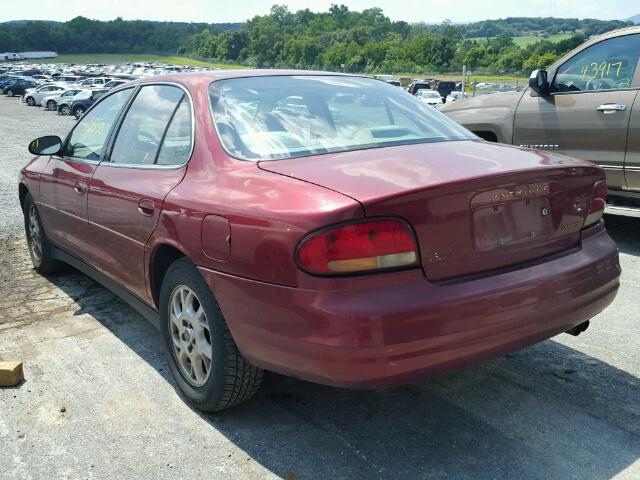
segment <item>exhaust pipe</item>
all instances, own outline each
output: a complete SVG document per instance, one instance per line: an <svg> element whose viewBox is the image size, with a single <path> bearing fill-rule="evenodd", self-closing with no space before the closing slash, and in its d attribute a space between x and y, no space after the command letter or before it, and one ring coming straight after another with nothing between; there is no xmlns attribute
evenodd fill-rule
<svg viewBox="0 0 640 480"><path fill-rule="evenodd" d="M581 323L570 329L565 332L574 336L577 336L588 328L590 323L589 320L585 321L585 322Z"/></svg>

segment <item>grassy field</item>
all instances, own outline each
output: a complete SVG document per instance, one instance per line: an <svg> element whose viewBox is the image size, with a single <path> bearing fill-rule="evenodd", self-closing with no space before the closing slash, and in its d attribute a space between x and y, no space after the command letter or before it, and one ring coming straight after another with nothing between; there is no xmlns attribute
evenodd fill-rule
<svg viewBox="0 0 640 480"><path fill-rule="evenodd" d="M171 56L147 54L63 54L53 59L47 59L39 60L35 63L74 63L78 64L93 63L118 64L130 62L152 62L192 66L205 67L217 67L227 69L243 69L248 67L240 65L235 65L211 63L180 56Z"/></svg>
<svg viewBox="0 0 640 480"><path fill-rule="evenodd" d="M552 42L556 42L570 38L572 36L569 34L558 34L556 35L551 35L547 37L540 37L531 35L527 36L523 36L513 37L514 42L517 46L521 47L525 47L536 42L544 39ZM475 37L470 40L486 40L491 37Z"/></svg>

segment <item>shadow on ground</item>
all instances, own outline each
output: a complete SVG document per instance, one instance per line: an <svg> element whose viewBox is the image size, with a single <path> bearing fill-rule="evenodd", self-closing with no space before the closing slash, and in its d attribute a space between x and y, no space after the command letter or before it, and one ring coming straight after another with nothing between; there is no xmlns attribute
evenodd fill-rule
<svg viewBox="0 0 640 480"><path fill-rule="evenodd" d="M356 391L326 387L271 374L254 400L228 411L213 415L199 415L263 466L283 478L355 478L550 479L608 480L640 459L640 382L635 376L550 339L524 350L463 371L398 388L374 391ZM160 335L135 312L115 298L106 308L98 309L89 301L90 291L98 286L81 275L74 273L52 279L61 288L76 284L72 294L82 313L89 313L172 383L162 353ZM624 253L640 254L640 220L608 220L612 235ZM78 292L77 282L86 282L88 292Z"/></svg>
<svg viewBox="0 0 640 480"><path fill-rule="evenodd" d="M640 256L640 218L627 217L614 215L606 215L605 218L606 225L610 235L618 245L622 253L626 253L631 255Z"/></svg>

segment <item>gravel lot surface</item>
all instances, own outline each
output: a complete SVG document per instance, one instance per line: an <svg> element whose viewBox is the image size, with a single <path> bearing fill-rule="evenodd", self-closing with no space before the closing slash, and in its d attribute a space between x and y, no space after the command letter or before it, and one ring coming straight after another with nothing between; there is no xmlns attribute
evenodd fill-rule
<svg viewBox="0 0 640 480"><path fill-rule="evenodd" d="M378 391L351 391L320 386L270 374L255 400L218 415L205 415L189 408L176 393L161 351L161 337L143 318L105 289L74 270L46 279L32 272L23 236L16 183L19 168L30 158L25 149L29 140L45 133L65 134L74 120L21 105L18 100L0 98L0 360L22 360L27 380L20 387L0 389L0 479L256 479L271 478L298 479L581 479L640 479L640 219L607 218L611 234L621 247L623 285L614 304L593 320L591 328L577 338L564 334L514 354L455 373L403 387Z"/></svg>

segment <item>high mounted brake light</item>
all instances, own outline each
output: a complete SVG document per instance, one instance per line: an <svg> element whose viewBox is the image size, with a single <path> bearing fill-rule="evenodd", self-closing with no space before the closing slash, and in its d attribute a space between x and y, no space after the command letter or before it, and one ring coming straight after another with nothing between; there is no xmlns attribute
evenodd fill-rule
<svg viewBox="0 0 640 480"><path fill-rule="evenodd" d="M321 230L306 237L301 241L296 254L299 266L309 273L324 275L332 275L349 274L380 270L407 268L418 265L418 250L414 235L409 225L403 221L395 219L379 219L368 221L360 221Z"/></svg>

